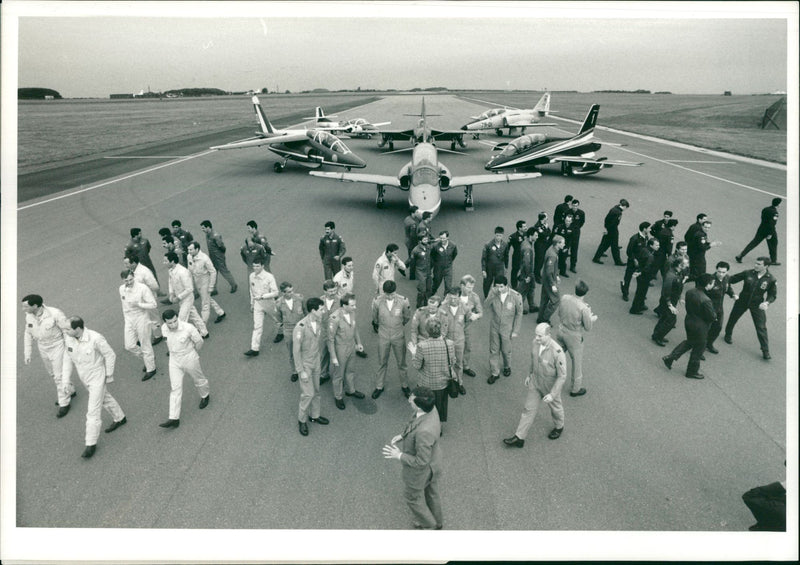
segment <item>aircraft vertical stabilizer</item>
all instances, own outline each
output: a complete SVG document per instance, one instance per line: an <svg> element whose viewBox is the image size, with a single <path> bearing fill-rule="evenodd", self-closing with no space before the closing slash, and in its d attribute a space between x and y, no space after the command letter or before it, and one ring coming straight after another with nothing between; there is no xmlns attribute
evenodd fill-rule
<svg viewBox="0 0 800 565"><path fill-rule="evenodd" d="M550 101L550 93L546 91L545 93L535 106L533 110L535 114L541 117L545 116L549 113Z"/></svg>
<svg viewBox="0 0 800 565"><path fill-rule="evenodd" d="M599 110L599 104L594 104L591 108L584 121L582 126L578 133L578 135L582 134L586 132L594 130Z"/></svg>
<svg viewBox="0 0 800 565"><path fill-rule="evenodd" d="M269 121L260 104L260 102L257 96L253 96L252 100L262 133L271 135L275 134L275 130Z"/></svg>

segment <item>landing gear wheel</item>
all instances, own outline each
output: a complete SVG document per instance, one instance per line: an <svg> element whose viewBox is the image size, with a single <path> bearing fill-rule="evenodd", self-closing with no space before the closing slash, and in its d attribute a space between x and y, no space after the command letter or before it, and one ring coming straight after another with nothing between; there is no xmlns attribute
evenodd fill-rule
<svg viewBox="0 0 800 565"><path fill-rule="evenodd" d="M474 211L474 206L472 194L473 188L470 184L464 188L465 196L465 211L470 212Z"/></svg>
<svg viewBox="0 0 800 565"><path fill-rule="evenodd" d="M502 137L503 135L503 133L501 129L496 129L496 134L498 137Z"/></svg>
<svg viewBox="0 0 800 565"><path fill-rule="evenodd" d="M380 209L384 208L384 201L385 189L383 185L377 185L376 207Z"/></svg>
<svg viewBox="0 0 800 565"><path fill-rule="evenodd" d="M275 163L274 164L274 171L277 173L282 173L285 167L286 166L278 162L277 162Z"/></svg>
<svg viewBox="0 0 800 565"><path fill-rule="evenodd" d="M561 165L561 172L563 176L573 176L572 165L568 162L562 162Z"/></svg>
<svg viewBox="0 0 800 565"><path fill-rule="evenodd" d="M390 151L392 151L394 150L393 141L389 141L389 142L388 146Z"/></svg>

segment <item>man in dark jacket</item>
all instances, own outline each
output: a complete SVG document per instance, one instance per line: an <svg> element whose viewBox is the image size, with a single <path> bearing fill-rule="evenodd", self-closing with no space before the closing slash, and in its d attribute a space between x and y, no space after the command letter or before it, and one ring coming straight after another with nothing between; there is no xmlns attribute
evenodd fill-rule
<svg viewBox="0 0 800 565"><path fill-rule="evenodd" d="M766 361L771 358L769 351L768 337L766 325L766 312L770 304L777 299L777 283L775 278L768 270L769 258L763 256L756 259L754 269L737 273L730 278L730 285L744 281L743 287L740 294L734 294L735 302L729 316L725 331L724 342L732 344L732 331L739 318L749 309L755 326L763 357Z"/></svg>
<svg viewBox="0 0 800 565"><path fill-rule="evenodd" d="M668 369L672 369L672 364L688 351L692 350L687 367L685 377L702 380L704 376L699 370L705 347L709 328L716 319L713 304L705 293L713 287L713 275L705 273L695 280L696 287L687 291L685 300L686 304L686 310L685 327L687 335L686 339L682 342L668 355L661 358Z"/></svg>
<svg viewBox="0 0 800 565"><path fill-rule="evenodd" d="M683 290L688 268L688 258L672 255L669 267L663 279L660 303L655 312L659 315L659 319L653 331L651 339L658 345L664 347L668 341L665 336L676 326L677 316L677 309Z"/></svg>
<svg viewBox="0 0 800 565"><path fill-rule="evenodd" d="M656 260L656 253L658 252L660 244L657 239L651 238L643 248L639 252L637 259L636 275L637 283L635 295L630 309L630 313L639 315L648 309L645 303L648 290L651 282L655 277L658 271L658 266Z"/></svg>
<svg viewBox="0 0 800 565"><path fill-rule="evenodd" d="M508 237L509 253L511 256L511 273L510 280L512 288L517 288L517 278L522 259L521 245L525 237L528 227L526 221L519 219L516 223L516 231Z"/></svg>
<svg viewBox="0 0 800 565"><path fill-rule="evenodd" d="M777 208L783 199L777 197L772 200L771 205L762 209L761 214L761 222L754 237L736 258L737 263L741 263L744 256L758 245L765 239L767 240L771 265L781 265L777 260L777 252L778 240L776 228L777 221L779 216Z"/></svg>
<svg viewBox="0 0 800 565"><path fill-rule="evenodd" d="M639 223L638 232L630 237L626 249L627 265L623 280L620 284L623 300L628 302L629 290L633 273L637 271L637 260L642 250L646 247L650 234L650 222L646 222Z"/></svg>
<svg viewBox="0 0 800 565"><path fill-rule="evenodd" d="M552 233L551 229L548 225L548 220L546 212L540 212L538 216L538 220L533 227L537 231L537 236L534 242L534 274L536 283L541 283L541 271L545 256L550 246Z"/></svg>
<svg viewBox="0 0 800 565"><path fill-rule="evenodd" d="M729 263L722 261L716 264L714 276L714 286L707 293L713 304L717 318L709 330L706 347L709 352L715 354L719 352L714 346L714 342L721 332L724 316L723 299L726 294L733 298L734 294L733 290L730 284L730 276L727 274L730 268Z"/></svg>
<svg viewBox="0 0 800 565"><path fill-rule="evenodd" d="M578 251L579 247L581 230L585 223L586 219L585 212L579 208L580 203L578 199L573 199L570 203L570 209L569 213L573 215L573 235L569 250L570 266L569 270L574 273L576 273L576 267L578 259Z"/></svg>
<svg viewBox="0 0 800 565"><path fill-rule="evenodd" d="M619 203L610 209L605 218L604 223L604 233L599 246L592 260L595 263L602 264L601 258L605 251L610 248L615 264L619 266L624 265L619 254L619 225L621 220L622 212L628 208L630 203L625 199L621 199Z"/></svg>

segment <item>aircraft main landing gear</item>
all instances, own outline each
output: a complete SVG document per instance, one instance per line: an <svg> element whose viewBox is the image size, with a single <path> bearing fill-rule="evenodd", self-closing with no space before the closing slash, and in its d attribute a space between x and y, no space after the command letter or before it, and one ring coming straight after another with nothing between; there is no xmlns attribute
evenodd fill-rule
<svg viewBox="0 0 800 565"><path fill-rule="evenodd" d="M383 185L377 184L377 189L376 208L382 209L384 205L385 188Z"/></svg>
<svg viewBox="0 0 800 565"><path fill-rule="evenodd" d="M286 163L276 162L273 167L275 172L278 173L282 173L285 167Z"/></svg>
<svg viewBox="0 0 800 565"><path fill-rule="evenodd" d="M465 197L465 204L464 202L466 212L470 212L474 211L474 206L472 193L473 189L472 185L468 185L464 187Z"/></svg>
<svg viewBox="0 0 800 565"><path fill-rule="evenodd" d="M502 137L503 135L503 131L499 128L495 130L498 137Z"/></svg>
<svg viewBox="0 0 800 565"><path fill-rule="evenodd" d="M573 176L573 171L572 166L569 162L565 161L561 161L561 172L563 176Z"/></svg>

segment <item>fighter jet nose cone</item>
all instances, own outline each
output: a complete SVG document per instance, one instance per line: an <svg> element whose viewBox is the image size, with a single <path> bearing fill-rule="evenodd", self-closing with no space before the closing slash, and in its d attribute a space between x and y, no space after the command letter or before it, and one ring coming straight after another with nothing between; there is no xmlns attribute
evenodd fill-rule
<svg viewBox="0 0 800 565"><path fill-rule="evenodd" d="M466 125L465 125L460 128L460 129L466 131L468 130L468 126Z"/></svg>

